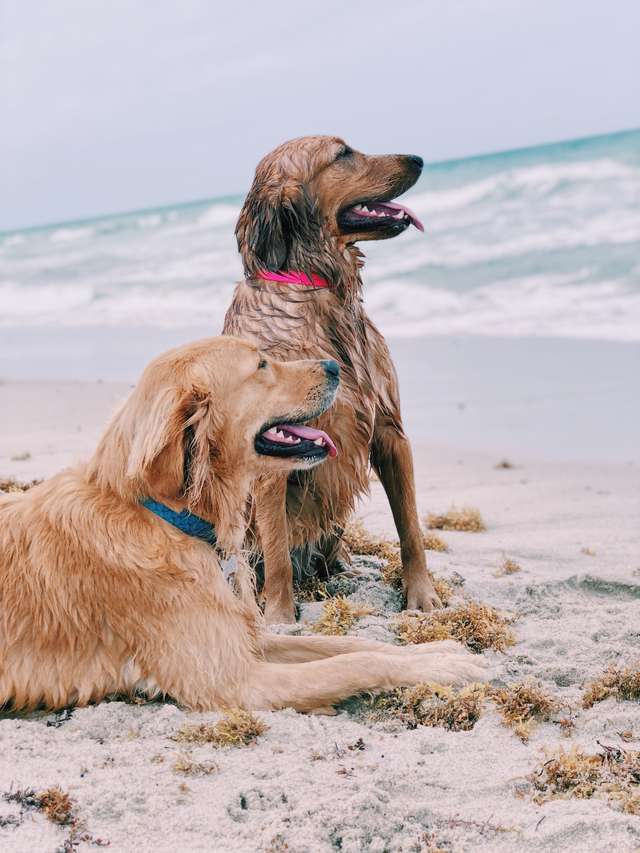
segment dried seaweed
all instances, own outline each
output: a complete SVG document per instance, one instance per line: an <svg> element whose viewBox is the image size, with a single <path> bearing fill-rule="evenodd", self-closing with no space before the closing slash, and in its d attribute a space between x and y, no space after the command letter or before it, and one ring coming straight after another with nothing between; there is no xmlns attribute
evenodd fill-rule
<svg viewBox="0 0 640 853"><path fill-rule="evenodd" d="M619 668L612 664L600 677L587 684L583 694L582 703L584 708L590 708L595 704L611 697L621 700L640 701L640 669L636 667Z"/></svg>
<svg viewBox="0 0 640 853"><path fill-rule="evenodd" d="M471 651L480 652L489 649L504 651L515 643L515 638L509 626L510 620L489 605L472 602L466 602L459 606L427 614L406 613L396 621L394 628L401 641L407 644L415 644L446 639L454 639L466 644Z"/></svg>
<svg viewBox="0 0 640 853"><path fill-rule="evenodd" d="M602 749L601 753L589 754L575 747L568 751L561 749L554 754L532 775L531 780L537 792L533 800L539 804L555 799L585 799L596 798L605 800L614 807L626 813L640 816L640 752L627 751L599 743Z"/></svg>
<svg viewBox="0 0 640 853"><path fill-rule="evenodd" d="M452 688L430 683L425 683L411 687L399 688L371 699L371 709L368 713L369 718L374 721L400 720L409 730L422 726L441 727L453 731L467 731L473 728L482 713L483 702L486 692L486 686L479 684L473 684L457 690Z"/></svg>
<svg viewBox="0 0 640 853"><path fill-rule="evenodd" d="M329 635L345 635L356 622L360 618L373 612L371 608L364 605L356 605L343 596L336 596L325 601L322 615L312 628L314 632Z"/></svg>
<svg viewBox="0 0 640 853"><path fill-rule="evenodd" d="M202 744L211 744L216 747L239 746L247 746L255 744L258 738L268 730L268 726L249 712L242 709L233 709L226 712L222 719L216 723L184 724L173 737L176 742Z"/></svg>
<svg viewBox="0 0 640 853"><path fill-rule="evenodd" d="M452 531L473 532L481 532L486 530L486 526L479 511L471 507L465 507L459 510L452 506L449 511L444 514L430 514L426 517L425 522L428 529L435 529Z"/></svg>

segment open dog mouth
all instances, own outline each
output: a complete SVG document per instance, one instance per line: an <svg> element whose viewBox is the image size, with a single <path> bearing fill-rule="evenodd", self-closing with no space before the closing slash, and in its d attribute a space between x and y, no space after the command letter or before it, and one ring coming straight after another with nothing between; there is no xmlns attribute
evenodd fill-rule
<svg viewBox="0 0 640 853"><path fill-rule="evenodd" d="M291 457L309 459L321 459L327 456L336 457L338 453L336 446L330 437L324 431L300 424L277 423L271 425L259 433L255 440L255 446L256 452L262 455L281 457Z"/></svg>
<svg viewBox="0 0 640 853"><path fill-rule="evenodd" d="M343 209L338 216L339 227L344 231L356 231L382 229L399 233L404 230L412 224L419 230L424 232L424 227L417 215L406 206L390 201L365 201Z"/></svg>

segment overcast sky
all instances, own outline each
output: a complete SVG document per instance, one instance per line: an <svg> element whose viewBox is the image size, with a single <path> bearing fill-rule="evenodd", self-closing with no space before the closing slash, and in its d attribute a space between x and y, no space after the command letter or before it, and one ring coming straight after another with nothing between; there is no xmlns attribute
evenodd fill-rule
<svg viewBox="0 0 640 853"><path fill-rule="evenodd" d="M310 133L338 133L363 150L412 152L431 161L640 126L640 0L321 0L37 0L0 0L0 230L245 191L259 157L283 139Z"/></svg>

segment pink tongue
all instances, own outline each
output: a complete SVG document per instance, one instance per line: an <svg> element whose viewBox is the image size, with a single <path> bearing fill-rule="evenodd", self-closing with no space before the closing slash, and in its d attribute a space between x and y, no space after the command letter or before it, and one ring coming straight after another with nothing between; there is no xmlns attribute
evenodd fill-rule
<svg viewBox="0 0 640 853"><path fill-rule="evenodd" d="M279 426L291 434L306 440L314 441L321 437L324 440L328 448L330 457L335 457L339 454L335 445L329 436L324 431L301 425L295 425L283 424Z"/></svg>
<svg viewBox="0 0 640 853"><path fill-rule="evenodd" d="M408 207L392 202L381 202L375 206L389 208L397 212L401 210L408 216L415 227L422 232L425 230L423 224L413 211L411 211Z"/></svg>

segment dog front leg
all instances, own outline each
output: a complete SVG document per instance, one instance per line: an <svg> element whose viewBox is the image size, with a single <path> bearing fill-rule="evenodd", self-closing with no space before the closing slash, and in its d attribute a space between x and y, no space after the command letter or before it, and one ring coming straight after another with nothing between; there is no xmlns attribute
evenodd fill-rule
<svg viewBox="0 0 640 853"><path fill-rule="evenodd" d="M486 677L484 661L458 647L443 654L423 654L405 657L399 655L365 651L342 654L307 663L256 663L243 692L243 704L250 709L276 709L290 707L303 712L326 711L335 703L354 695L367 691L375 692L426 682L433 682L445 685L458 685L473 681L483 681Z"/></svg>
<svg viewBox="0 0 640 853"><path fill-rule="evenodd" d="M287 477L282 475L266 478L255 484L255 517L264 560L264 580L263 595L265 602L264 616L267 624L288 623L295 623L295 606L293 594L293 572L289 549L286 505Z"/></svg>
<svg viewBox="0 0 640 853"><path fill-rule="evenodd" d="M273 663L303 663L355 652L376 652L386 654L399 655L404 657L420 654L433 654L454 653L460 651L460 645L454 641L448 640L420 644L398 645L352 636L337 637L333 636L293 636L272 634L265 632L260 636L260 647L266 661Z"/></svg>
<svg viewBox="0 0 640 853"><path fill-rule="evenodd" d="M413 464L411 448L399 422L395 422L384 416L378 416L375 426L371 457L372 464L382 483L389 501L400 542L403 571L402 581L407 600L407 608L428 611L442 606L427 570L422 534L417 513Z"/></svg>

